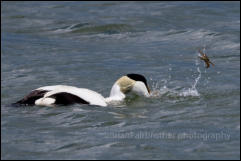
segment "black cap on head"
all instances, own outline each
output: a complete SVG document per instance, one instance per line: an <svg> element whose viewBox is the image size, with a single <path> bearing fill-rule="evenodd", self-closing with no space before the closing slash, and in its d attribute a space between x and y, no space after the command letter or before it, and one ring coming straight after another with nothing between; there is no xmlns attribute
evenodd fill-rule
<svg viewBox="0 0 241 161"><path fill-rule="evenodd" d="M144 83L149 93L150 93L150 90L147 84L147 80L146 79L143 75L137 74L127 74L128 77L136 81L140 81Z"/></svg>

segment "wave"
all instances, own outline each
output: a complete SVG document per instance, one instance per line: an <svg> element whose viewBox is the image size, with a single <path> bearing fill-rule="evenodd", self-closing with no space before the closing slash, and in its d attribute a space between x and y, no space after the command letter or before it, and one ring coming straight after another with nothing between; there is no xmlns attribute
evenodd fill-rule
<svg viewBox="0 0 241 161"><path fill-rule="evenodd" d="M124 32L127 32L132 30L131 26L130 26L126 24L114 24L98 25L94 25L87 23L76 23L78 24L74 24L66 26L59 28L53 30L53 33L70 33L87 34L96 34L100 33L111 34L116 34Z"/></svg>

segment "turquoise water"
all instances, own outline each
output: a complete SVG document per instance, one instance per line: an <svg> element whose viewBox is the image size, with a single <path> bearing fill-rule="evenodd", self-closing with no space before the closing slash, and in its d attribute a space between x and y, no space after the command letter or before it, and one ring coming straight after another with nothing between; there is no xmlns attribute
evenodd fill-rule
<svg viewBox="0 0 241 161"><path fill-rule="evenodd" d="M240 159L240 2L1 2L1 9L1 135L1 159ZM46 107L32 107L14 108L10 104L18 100L33 89L47 85L63 84L92 89L107 97L113 84L118 78L128 73L144 74L152 91L152 98L129 97L120 105L104 107L81 105L63 106L54 108ZM206 69L204 63L198 59L198 48L202 48L216 66Z"/></svg>

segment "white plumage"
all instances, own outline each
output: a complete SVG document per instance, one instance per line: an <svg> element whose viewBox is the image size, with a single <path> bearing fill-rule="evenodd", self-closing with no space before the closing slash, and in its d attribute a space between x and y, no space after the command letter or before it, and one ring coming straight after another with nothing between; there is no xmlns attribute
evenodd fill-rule
<svg viewBox="0 0 241 161"><path fill-rule="evenodd" d="M29 105L50 106L54 106L59 104L66 105L76 103L94 105L106 107L110 103L114 101L122 101L126 97L125 94L132 92L136 94L148 97L150 92L145 79L144 76L136 74L129 74L126 76L124 76L117 80L112 87L109 97L105 98L100 94L94 91L84 88L79 88L71 86L63 85L46 86L38 88L34 90L28 95L16 103L19 104Z"/></svg>
<svg viewBox="0 0 241 161"><path fill-rule="evenodd" d="M34 103L37 105L41 105L46 106L48 103L49 102L48 97L55 94L65 92L65 93L69 93L79 97L84 100L88 102L89 102L90 105L107 106L107 102L106 104L105 99L103 96L96 92L88 89L83 88L79 88L71 86L61 85L57 85L53 86L46 86L38 88L37 90L48 90L51 92L47 92L44 96L45 97L39 99L42 99L41 102L37 100L35 101L38 101ZM54 103L49 103L52 104Z"/></svg>

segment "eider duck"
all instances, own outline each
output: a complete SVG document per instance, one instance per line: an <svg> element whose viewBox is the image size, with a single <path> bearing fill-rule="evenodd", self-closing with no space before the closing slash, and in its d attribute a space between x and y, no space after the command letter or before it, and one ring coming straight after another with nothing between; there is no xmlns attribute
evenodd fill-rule
<svg viewBox="0 0 241 161"><path fill-rule="evenodd" d="M57 105L68 105L76 103L81 104L85 104L101 106L107 106L109 102L116 101L121 101L125 99L127 93L133 93L137 95L148 97L150 96L150 90L147 84L146 78L139 74L128 74L123 76L117 80L114 84L111 89L110 96L105 98L100 94L94 91L84 88L79 88L71 86L63 85L44 86L31 91L31 92L22 99L13 104L18 105L27 105L31 106L32 105L47 106L51 107Z"/></svg>

